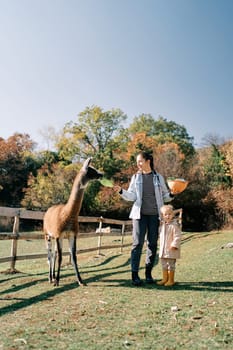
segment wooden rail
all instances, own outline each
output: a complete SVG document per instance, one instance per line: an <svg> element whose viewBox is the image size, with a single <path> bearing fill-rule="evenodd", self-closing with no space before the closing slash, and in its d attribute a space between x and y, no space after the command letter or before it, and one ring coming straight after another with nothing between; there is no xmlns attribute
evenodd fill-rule
<svg viewBox="0 0 233 350"><path fill-rule="evenodd" d="M13 228L12 233L8 232L0 232L0 240L11 240L11 254L7 257L0 257L0 263L10 262L10 268L6 271L9 273L14 273L18 271L15 268L17 260L26 260L43 258L47 258L47 253L41 254L17 255L18 240L24 240L33 239L38 240L44 239L44 233L23 232L19 232L20 219L43 220L45 212L39 211L32 211L18 208L0 207L0 217L13 217L14 219ZM77 254L93 251L97 251L99 255L101 250L106 249L119 248L122 253L123 248L132 244L124 244L124 236L131 234L131 231L126 232L126 226L131 228L132 224L131 220L118 220L99 217L87 217L79 216L78 221L81 223L97 223L98 227L95 232L90 232L88 233L80 232L77 237L98 237L98 242L97 247L95 247L84 249L78 249ZM120 244L116 245L102 245L102 236L121 236ZM103 224L118 226L121 226L121 229L111 228L111 226L103 227ZM65 256L71 254L66 251L62 254Z"/></svg>

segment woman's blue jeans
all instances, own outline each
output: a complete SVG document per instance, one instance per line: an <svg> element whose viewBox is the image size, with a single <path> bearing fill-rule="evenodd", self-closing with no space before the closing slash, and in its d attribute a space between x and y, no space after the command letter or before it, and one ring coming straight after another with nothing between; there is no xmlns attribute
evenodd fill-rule
<svg viewBox="0 0 233 350"><path fill-rule="evenodd" d="M139 272L140 261L142 250L145 240L146 232L147 234L147 238L146 261L146 266L152 269L155 263L155 261L158 262L157 255L156 256L157 250L158 233L159 223L159 219L157 215L141 215L141 218L138 220L133 220L133 241L131 253L131 268L132 272Z"/></svg>

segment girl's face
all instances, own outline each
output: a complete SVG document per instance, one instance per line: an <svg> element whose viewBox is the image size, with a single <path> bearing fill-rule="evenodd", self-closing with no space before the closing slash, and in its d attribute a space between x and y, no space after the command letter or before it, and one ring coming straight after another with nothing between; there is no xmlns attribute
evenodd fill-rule
<svg viewBox="0 0 233 350"><path fill-rule="evenodd" d="M151 172L150 161L151 160L146 160L143 158L141 154L139 154L136 159L138 169L143 172Z"/></svg>
<svg viewBox="0 0 233 350"><path fill-rule="evenodd" d="M163 210L162 214L164 221L167 223L171 222L174 216L173 211L169 209L168 209L164 211Z"/></svg>

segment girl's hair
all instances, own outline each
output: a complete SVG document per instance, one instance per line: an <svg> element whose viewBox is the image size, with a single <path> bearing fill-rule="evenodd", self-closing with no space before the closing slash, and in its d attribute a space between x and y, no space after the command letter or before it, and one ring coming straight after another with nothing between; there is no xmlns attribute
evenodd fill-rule
<svg viewBox="0 0 233 350"><path fill-rule="evenodd" d="M150 166L152 171L154 171L154 162L152 153L143 151L139 152L138 155L140 155L144 158L142 159L149 160L150 160Z"/></svg>
<svg viewBox="0 0 233 350"><path fill-rule="evenodd" d="M170 204L167 204L163 205L160 209L161 214L165 213L163 212L167 210L174 212L173 211L174 209L172 205Z"/></svg>

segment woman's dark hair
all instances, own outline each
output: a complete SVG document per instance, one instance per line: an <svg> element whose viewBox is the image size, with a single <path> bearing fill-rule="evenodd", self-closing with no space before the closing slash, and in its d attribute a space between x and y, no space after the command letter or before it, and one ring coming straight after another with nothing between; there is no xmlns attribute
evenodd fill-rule
<svg viewBox="0 0 233 350"><path fill-rule="evenodd" d="M149 160L150 160L150 166L152 171L154 171L154 162L152 153L143 151L139 152L138 155L140 155L144 158L142 159Z"/></svg>

